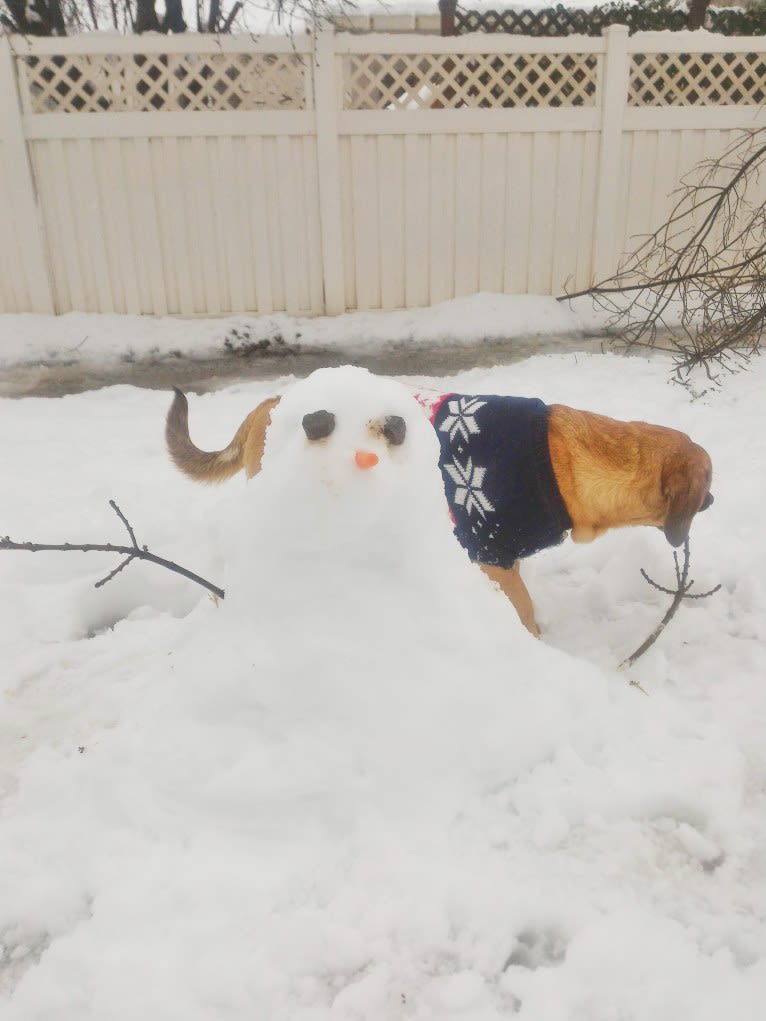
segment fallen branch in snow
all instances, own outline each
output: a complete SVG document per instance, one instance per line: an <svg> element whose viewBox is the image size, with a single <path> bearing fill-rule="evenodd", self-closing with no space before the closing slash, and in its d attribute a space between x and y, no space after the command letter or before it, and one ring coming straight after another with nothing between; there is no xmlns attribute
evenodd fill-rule
<svg viewBox="0 0 766 1021"><path fill-rule="evenodd" d="M641 568L641 574L648 583L660 591L673 596L673 600L659 624L643 643L628 657L620 664L619 669L624 669L630 666L653 645L666 626L673 617L684 598L695 599L706 598L717 592L721 587L720 583L707 592L690 594L690 590L694 584L694 580L687 581L690 561L689 542L687 537L683 545L684 557L683 566L679 567L677 550L673 552L677 586L675 590L670 589L660 585L656 582ZM640 688L636 681L631 683Z"/></svg>
<svg viewBox="0 0 766 1021"><path fill-rule="evenodd" d="M104 578L95 583L96 588L103 586L112 579L135 559L147 561L166 568L185 577L207 589L221 600L225 595L224 590L191 571L173 562L160 557L150 552L146 546L139 546L133 529L124 514L113 499L108 502L124 525L131 540L132 546L122 546L109 543L105 544L49 544L13 541L7 536L0 538L0 550L22 550L32 552L50 551L65 552L75 551L84 552L103 552L116 553L126 556L124 560Z"/></svg>

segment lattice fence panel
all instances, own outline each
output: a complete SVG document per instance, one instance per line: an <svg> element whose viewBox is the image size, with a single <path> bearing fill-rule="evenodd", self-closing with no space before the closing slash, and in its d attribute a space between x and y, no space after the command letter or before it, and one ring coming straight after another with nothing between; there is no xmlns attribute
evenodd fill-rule
<svg viewBox="0 0 766 1021"><path fill-rule="evenodd" d="M18 58L22 81L26 91L26 108L33 113L60 113L123 111L303 110L305 106L304 59L298 54L216 53L212 54L120 54L23 56Z"/></svg>
<svg viewBox="0 0 766 1021"><path fill-rule="evenodd" d="M631 62L628 100L629 106L696 106L761 104L766 98L766 53L657 53L634 55Z"/></svg>
<svg viewBox="0 0 766 1021"><path fill-rule="evenodd" d="M610 24L608 14L599 11L595 12L568 9L560 7L538 11L529 10L473 11L457 10L455 18L455 34L466 34L476 32L517 34L538 37L563 37L575 33L597 36Z"/></svg>
<svg viewBox="0 0 766 1021"><path fill-rule="evenodd" d="M673 10L666 7L637 5L631 6L605 4L586 9L566 7L559 4L554 7L531 10L488 10L476 11L457 9L455 17L455 35L476 32L518 34L536 37L562 37L574 34L599 36L612 24L625 24L632 34L638 31L666 30L681 31L689 27L689 12L683 7ZM764 31L766 16L760 6L756 5L747 10L731 8L716 9L711 7L705 13L704 28L725 35L761 35Z"/></svg>
<svg viewBox="0 0 766 1021"><path fill-rule="evenodd" d="M477 55L443 54L352 54L344 59L344 108L350 110L394 110L475 108L595 106L598 58L592 54L495 54Z"/></svg>

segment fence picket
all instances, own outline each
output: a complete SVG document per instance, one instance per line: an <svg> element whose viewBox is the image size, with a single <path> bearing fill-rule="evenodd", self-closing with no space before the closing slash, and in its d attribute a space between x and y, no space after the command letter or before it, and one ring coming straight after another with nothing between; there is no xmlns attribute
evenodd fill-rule
<svg viewBox="0 0 766 1021"><path fill-rule="evenodd" d="M581 290L588 286L592 278L592 257L595 217L598 161L598 152L597 135L587 132L584 136L583 151L583 165L580 191L577 201L577 212L576 276L567 289Z"/></svg>
<svg viewBox="0 0 766 1021"><path fill-rule="evenodd" d="M447 135L434 136L431 142L430 227L431 249L430 268L430 303L437 303L455 296L455 248L456 240L455 217L456 175L455 138Z"/></svg>
<svg viewBox="0 0 766 1021"><path fill-rule="evenodd" d="M182 174L182 151L177 138L163 139L158 155L158 172L161 181L160 198L158 204L160 215L160 229L167 266L167 273L172 282L172 291L169 286L169 300L171 308L185 315L191 315L195 311L193 282L189 262L190 241L187 218L184 214L183 195L179 178Z"/></svg>
<svg viewBox="0 0 766 1021"><path fill-rule="evenodd" d="M576 261L579 200L581 189L581 177L583 165L583 148L584 136L569 132L560 134L558 149L558 159L555 177L556 184L553 246L551 264L551 288L560 294L567 289L572 289L576 272Z"/></svg>
<svg viewBox="0 0 766 1021"><path fill-rule="evenodd" d="M404 195L407 184L404 177L402 140L386 136L378 139L378 166L386 169L379 177L380 238L381 304L382 309L394 309L403 306L405 301L404 272Z"/></svg>
<svg viewBox="0 0 766 1021"><path fill-rule="evenodd" d="M629 66L628 47L628 28L622 25L613 25L606 32L607 49L602 79L603 83L600 99L602 115L593 262L596 277L608 276L613 269L619 250L616 228L623 124L627 100Z"/></svg>
<svg viewBox="0 0 766 1021"><path fill-rule="evenodd" d="M504 292L509 293L526 293L529 289L529 254L532 242L530 230L530 211L532 191L532 151L534 135L508 135L507 144L507 155L506 196L507 222L505 244Z"/></svg>
<svg viewBox="0 0 766 1021"><path fill-rule="evenodd" d="M117 229L116 266L124 296L124 303L119 311L133 314L137 314L143 311L139 290L139 281L135 266L135 250L134 227L128 204L128 181L123 150L124 145L121 139L106 139L103 143L108 154L107 167L109 192L111 199L111 217Z"/></svg>
<svg viewBox="0 0 766 1021"><path fill-rule="evenodd" d="M3 203L7 203L15 229L5 236L12 239L11 263L19 264L13 276L19 279L14 289L20 299L25 291L29 308L19 307L12 311L54 312L54 291L49 269L44 238L44 228L38 204L30 158L24 133L21 103L15 72L13 53L9 37L0 32L0 159L5 163Z"/></svg>
<svg viewBox="0 0 766 1021"><path fill-rule="evenodd" d="M430 189L429 174L429 139L410 134L403 139L405 164L404 175L404 229L405 233L404 300L405 307L426 306L429 302L429 193Z"/></svg>
<svg viewBox="0 0 766 1021"><path fill-rule="evenodd" d="M97 148L88 144L83 140L78 140L74 145L72 166L78 190L81 195L78 205L78 248L87 255L87 268L90 302L110 313L115 311L108 261L106 238L106 223L109 215L102 206L95 166Z"/></svg>
<svg viewBox="0 0 766 1021"><path fill-rule="evenodd" d="M555 171L557 163L558 136L546 133L533 136L531 208L531 237L535 240L529 255L529 271L528 288L532 293L549 294L558 292L557 285L552 286L552 268L555 222L555 200L556 190Z"/></svg>
<svg viewBox="0 0 766 1021"><path fill-rule="evenodd" d="M375 137L361 136L351 139L352 179L351 178L356 272L356 292L358 309L365 310L380 307L380 243L379 238L378 191L377 141ZM376 196L376 201L371 201L371 196Z"/></svg>
<svg viewBox="0 0 766 1021"><path fill-rule="evenodd" d="M264 313L270 313L279 306L275 303L275 292L272 268L270 237L269 211L272 204L268 202L264 142L259 138L246 139L248 177L250 178L251 200L247 205L247 210L253 257L253 271L257 308Z"/></svg>
<svg viewBox="0 0 766 1021"><path fill-rule="evenodd" d="M335 34L328 26L317 33L314 67L314 97L316 113L317 149L317 187L321 233L324 303L327 314L337 314L345 310L345 268L343 258L343 228L341 207L338 120L338 78L335 53Z"/></svg>
<svg viewBox="0 0 766 1021"><path fill-rule="evenodd" d="M481 177L478 185L480 206L478 269L478 288L484 292L503 292L504 253L504 238L506 230L506 200L505 189L506 167L506 147L504 137L494 134L484 134L481 139Z"/></svg>
<svg viewBox="0 0 766 1021"><path fill-rule="evenodd" d="M455 296L463 296L477 292L479 288L481 205L481 139L458 134L456 141L455 260ZM459 193L461 201L456 201Z"/></svg>

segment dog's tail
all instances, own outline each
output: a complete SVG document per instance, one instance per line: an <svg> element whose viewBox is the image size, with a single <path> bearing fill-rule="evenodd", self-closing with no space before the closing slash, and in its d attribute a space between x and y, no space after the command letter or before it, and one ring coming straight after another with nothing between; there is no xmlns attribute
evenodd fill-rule
<svg viewBox="0 0 766 1021"><path fill-rule="evenodd" d="M191 441L188 424L188 402L184 393L178 388L174 388L175 395L167 416L165 433L167 447L172 460L183 473L195 480L205 483L217 483L226 480L245 467L249 476L255 475L260 468L266 429L270 421L269 414L273 406L277 403L276 399L265 401L248 415L229 444L221 451L203 451Z"/></svg>

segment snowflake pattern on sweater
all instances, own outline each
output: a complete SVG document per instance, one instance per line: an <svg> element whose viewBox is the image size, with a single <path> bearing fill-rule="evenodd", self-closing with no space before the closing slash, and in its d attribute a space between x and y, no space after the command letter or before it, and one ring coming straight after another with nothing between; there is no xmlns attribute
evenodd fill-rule
<svg viewBox="0 0 766 1021"><path fill-rule="evenodd" d="M428 414L440 441L439 465L457 537L472 559L481 563L508 568L517 560L562 541L572 524L556 483L547 442L548 408L541 400L490 395L426 395L419 393L416 397Z"/></svg>

